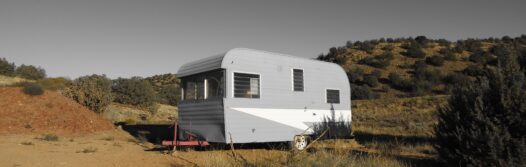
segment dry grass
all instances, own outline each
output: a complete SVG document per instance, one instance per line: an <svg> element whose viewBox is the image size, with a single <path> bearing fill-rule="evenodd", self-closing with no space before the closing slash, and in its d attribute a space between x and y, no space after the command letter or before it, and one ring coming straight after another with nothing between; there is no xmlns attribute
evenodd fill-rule
<svg viewBox="0 0 526 167"><path fill-rule="evenodd" d="M362 166L366 167L373 166L390 166L395 167L418 166L440 166L436 160L436 153L432 146L432 129L436 122L435 113L437 106L445 104L447 96L429 96L425 97L390 99L384 99L353 101L353 128L356 138L344 140L322 140L315 143L305 152L294 152L270 147L260 148L235 148L236 158L231 150L185 151L176 152L174 156L186 166Z"/></svg>
<svg viewBox="0 0 526 167"><path fill-rule="evenodd" d="M10 77L2 75L0 75L0 86L7 86L14 85L18 83L25 82L35 82L32 80L28 80L23 78L17 77Z"/></svg>

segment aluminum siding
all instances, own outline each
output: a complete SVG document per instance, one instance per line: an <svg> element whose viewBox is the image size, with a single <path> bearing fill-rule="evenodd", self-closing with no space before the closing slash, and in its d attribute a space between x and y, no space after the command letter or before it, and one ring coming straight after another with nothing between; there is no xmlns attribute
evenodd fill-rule
<svg viewBox="0 0 526 167"><path fill-rule="evenodd" d="M351 110L350 93L350 86L346 75L342 68L336 64L301 58L269 52L246 49L233 49L226 53L221 67L226 69L226 97L224 101L225 115L225 134L232 134L233 141L237 143L258 142L281 141L291 140L293 135L302 133L305 129L295 129L277 122L259 120L253 116L248 116L244 113L238 112L231 108L262 108L275 109L336 110ZM233 98L232 87L233 87L232 78L233 72L243 72L260 74L260 83L261 95L260 99ZM304 77L304 92L294 92L292 86L292 68L303 69ZM340 90L340 104L327 104L325 94L327 89L336 89Z"/></svg>
<svg viewBox="0 0 526 167"><path fill-rule="evenodd" d="M224 125L224 121L223 98L218 100L214 100L206 101L198 103L180 103L178 106L179 118L179 122L180 128L184 129L201 137L210 142L218 142L225 143Z"/></svg>

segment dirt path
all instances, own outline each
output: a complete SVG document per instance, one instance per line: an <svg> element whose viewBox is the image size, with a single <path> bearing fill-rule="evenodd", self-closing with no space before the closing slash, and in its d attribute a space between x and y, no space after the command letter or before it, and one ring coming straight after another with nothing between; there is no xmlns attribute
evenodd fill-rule
<svg viewBox="0 0 526 167"><path fill-rule="evenodd" d="M17 166L21 167L28 166L36 167L59 166L92 166L96 167L107 166L166 166L179 166L174 158L169 155L165 155L154 151L144 151L146 148L137 143L137 141L124 132L117 130L108 132L100 132L93 134L69 136L59 136L58 141L49 141L41 139L44 136L36 134L32 135L28 134L20 135L4 135L0 136L0 166L11 167Z"/></svg>

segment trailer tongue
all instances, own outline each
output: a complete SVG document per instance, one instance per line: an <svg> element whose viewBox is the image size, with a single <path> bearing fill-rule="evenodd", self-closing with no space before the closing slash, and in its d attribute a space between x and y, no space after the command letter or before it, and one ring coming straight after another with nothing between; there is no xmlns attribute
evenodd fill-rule
<svg viewBox="0 0 526 167"><path fill-rule="evenodd" d="M164 140L162 141L162 145L165 146L173 147L174 149L178 146L190 146L188 147L195 146L201 146L199 147L209 146L210 144L206 141L198 140L197 136L196 135L189 132L184 132L185 135L187 140L178 140L179 135L178 132L180 132L179 127L177 123L174 123L174 136L173 140Z"/></svg>

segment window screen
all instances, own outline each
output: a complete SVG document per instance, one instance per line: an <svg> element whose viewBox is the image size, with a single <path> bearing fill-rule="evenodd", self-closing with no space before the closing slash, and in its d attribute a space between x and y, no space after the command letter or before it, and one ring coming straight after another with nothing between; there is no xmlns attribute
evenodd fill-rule
<svg viewBox="0 0 526 167"><path fill-rule="evenodd" d="M327 103L340 103L340 99L339 90L327 89L326 91Z"/></svg>
<svg viewBox="0 0 526 167"><path fill-rule="evenodd" d="M255 74L238 73L234 73L234 97L245 98L260 98L260 76Z"/></svg>
<svg viewBox="0 0 526 167"><path fill-rule="evenodd" d="M303 70L299 69L293 69L293 90L296 91L304 91L304 87L303 74Z"/></svg>

